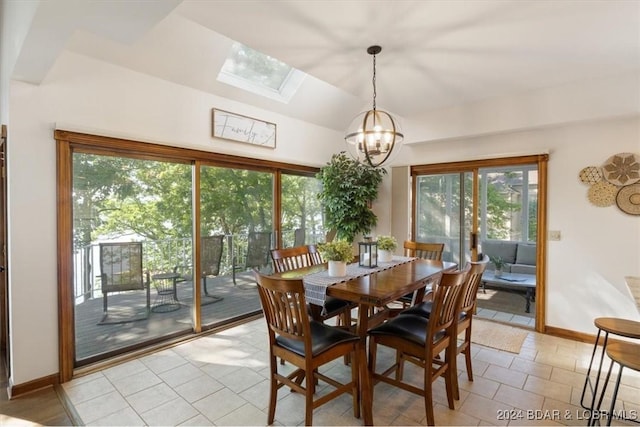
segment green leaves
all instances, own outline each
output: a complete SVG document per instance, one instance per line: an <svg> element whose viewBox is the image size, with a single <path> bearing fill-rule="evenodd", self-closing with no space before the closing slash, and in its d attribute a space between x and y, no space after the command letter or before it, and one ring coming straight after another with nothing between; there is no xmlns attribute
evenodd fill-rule
<svg viewBox="0 0 640 427"><path fill-rule="evenodd" d="M318 196L324 207L328 227L337 229L337 237L352 242L357 233L368 234L377 222L377 217L370 208L371 204L378 196L378 188L386 172L383 168L377 169L365 164L360 163L347 156L345 152L333 155L329 163L316 175L322 181L323 187Z"/></svg>

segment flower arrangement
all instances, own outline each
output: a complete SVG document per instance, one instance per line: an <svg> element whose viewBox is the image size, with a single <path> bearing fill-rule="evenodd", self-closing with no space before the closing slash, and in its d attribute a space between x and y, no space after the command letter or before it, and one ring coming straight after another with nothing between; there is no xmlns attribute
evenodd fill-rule
<svg viewBox="0 0 640 427"><path fill-rule="evenodd" d="M318 244L318 250L322 256L325 261L336 261L351 262L354 256L353 253L353 249L352 245L347 240L337 239L331 242L323 243Z"/></svg>
<svg viewBox="0 0 640 427"><path fill-rule="evenodd" d="M378 249L384 250L393 251L397 248L397 242L394 236L378 236L377 241Z"/></svg>

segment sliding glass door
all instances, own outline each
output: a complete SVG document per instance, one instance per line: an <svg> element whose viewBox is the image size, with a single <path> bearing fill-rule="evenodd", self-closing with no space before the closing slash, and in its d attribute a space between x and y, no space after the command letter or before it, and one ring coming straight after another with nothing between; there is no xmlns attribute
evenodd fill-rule
<svg viewBox="0 0 640 427"><path fill-rule="evenodd" d="M530 156L524 157L416 166L411 168L414 192L413 228L412 235L415 240L425 242L445 242L444 260L456 262L461 267L481 253L492 258L488 268L491 274L478 297L478 307L487 309L489 313L503 321L509 321L541 328L543 324L544 278L540 273L544 268L546 214L540 208L546 194L541 192L546 181L546 166L547 156ZM495 262L506 262L507 276L494 275Z"/></svg>

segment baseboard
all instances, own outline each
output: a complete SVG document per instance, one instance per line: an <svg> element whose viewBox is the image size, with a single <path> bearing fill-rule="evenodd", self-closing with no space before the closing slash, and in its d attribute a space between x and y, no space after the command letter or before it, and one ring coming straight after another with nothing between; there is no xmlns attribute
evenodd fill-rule
<svg viewBox="0 0 640 427"><path fill-rule="evenodd" d="M53 374L48 376L39 378L25 383L19 384L13 384L13 380L9 378L9 384L7 388L8 399L12 399L26 394L46 387L58 385L59 383L59 374Z"/></svg>
<svg viewBox="0 0 640 427"><path fill-rule="evenodd" d="M596 336L592 334L590 334L549 326L545 326L545 334L582 342L592 344L595 342ZM599 343L601 345L604 339L600 338Z"/></svg>

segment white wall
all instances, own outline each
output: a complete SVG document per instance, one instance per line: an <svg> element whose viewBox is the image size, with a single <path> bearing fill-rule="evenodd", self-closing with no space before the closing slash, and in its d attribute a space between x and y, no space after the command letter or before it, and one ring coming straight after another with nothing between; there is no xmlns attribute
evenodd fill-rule
<svg viewBox="0 0 640 427"><path fill-rule="evenodd" d="M228 100L132 72L74 54L63 54L42 84L38 86L14 81L11 86L11 133L8 177L9 191L9 251L12 256L9 281L11 288L12 384L20 384L58 372L58 337L55 154L54 127L57 122L63 128L217 152L321 166L328 161L331 155L343 148L342 134ZM277 146L275 150L245 144L213 139L211 135L211 111L213 107L220 108L277 123Z"/></svg>
<svg viewBox="0 0 640 427"><path fill-rule="evenodd" d="M547 312L546 325L580 332L595 333L592 319L602 316L614 316L640 320L639 315L623 278L628 275L640 276L640 216L627 215L614 206L602 208L591 205L587 198L588 186L580 182L578 175L581 169L587 166L600 166L613 154L624 152L640 153L640 117L578 123L546 129L515 132L472 138L457 139L403 147L403 157L412 164L426 164L506 156L523 153L549 153L548 174L548 230L561 230L562 240L548 242L547 298L546 302ZM390 193L384 193L377 204L390 205ZM401 222L407 218L394 218L394 230L399 226L395 222ZM378 224L385 229L391 228L388 224Z"/></svg>

